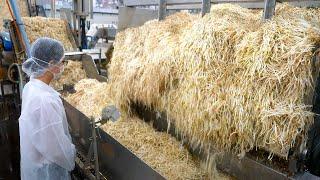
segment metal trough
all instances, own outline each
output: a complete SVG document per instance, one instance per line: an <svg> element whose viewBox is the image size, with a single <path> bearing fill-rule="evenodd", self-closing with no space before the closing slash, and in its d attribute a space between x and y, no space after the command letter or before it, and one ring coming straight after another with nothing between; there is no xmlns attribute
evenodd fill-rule
<svg viewBox="0 0 320 180"><path fill-rule="evenodd" d="M143 179L154 180L160 180L164 179L161 175L154 170L137 157L131 152L112 137L101 129L98 127L97 136L97 143L99 158L99 168L102 175L108 179L125 180L131 179L132 180L139 180ZM64 100L63 101L66 113L70 128L70 133L73 138L73 142L75 143L76 147L80 154L88 154L91 141L91 137L92 128L90 119L82 113Z"/></svg>

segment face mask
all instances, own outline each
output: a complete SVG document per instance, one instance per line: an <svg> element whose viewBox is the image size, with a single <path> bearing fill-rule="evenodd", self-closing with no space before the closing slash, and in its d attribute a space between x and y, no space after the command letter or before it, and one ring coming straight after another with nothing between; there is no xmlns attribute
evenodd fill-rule
<svg viewBox="0 0 320 180"><path fill-rule="evenodd" d="M64 65L61 65L59 68L59 73L53 73L50 71L53 75L54 76L54 80L58 80L61 76L64 70Z"/></svg>
<svg viewBox="0 0 320 180"><path fill-rule="evenodd" d="M49 70L49 73L50 71L53 75L55 80L60 78L62 74L62 73L64 70L64 66L63 64L58 66L59 65L55 65L47 62L40 59L34 58L36 57L32 57L33 61L40 66L36 61L40 61L41 62L50 65L48 66L53 66L59 68L59 73L55 73Z"/></svg>

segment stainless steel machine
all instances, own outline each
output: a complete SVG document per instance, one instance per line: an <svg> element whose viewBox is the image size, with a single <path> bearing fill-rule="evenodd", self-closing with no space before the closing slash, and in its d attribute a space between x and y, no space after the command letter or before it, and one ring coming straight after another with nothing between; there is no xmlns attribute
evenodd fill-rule
<svg viewBox="0 0 320 180"><path fill-rule="evenodd" d="M77 149L76 168L76 172L72 175L78 178L83 179L134 179L138 180L143 179L151 179L160 180L164 178L138 158L131 152L104 131L99 128L99 122L94 122L64 100L64 104L71 131L70 131Z"/></svg>

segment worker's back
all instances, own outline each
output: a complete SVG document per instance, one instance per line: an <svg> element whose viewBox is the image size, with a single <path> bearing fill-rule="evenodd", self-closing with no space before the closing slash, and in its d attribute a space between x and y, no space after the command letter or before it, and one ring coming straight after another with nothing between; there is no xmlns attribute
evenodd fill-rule
<svg viewBox="0 0 320 180"><path fill-rule="evenodd" d="M20 134L21 162L21 179L30 179L34 180L39 179L69 179L69 171L73 168L74 164L72 159L75 153L68 130L68 125L66 121L65 113L62 102L57 92L52 88L43 82L37 79L33 79L27 83L23 91L22 100L22 112L19 120ZM64 142L57 142L60 137ZM65 147L60 147L63 145L68 145Z"/></svg>

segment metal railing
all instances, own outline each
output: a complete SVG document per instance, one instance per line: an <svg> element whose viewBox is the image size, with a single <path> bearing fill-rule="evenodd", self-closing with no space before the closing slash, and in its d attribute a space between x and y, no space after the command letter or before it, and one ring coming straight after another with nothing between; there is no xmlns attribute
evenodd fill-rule
<svg viewBox="0 0 320 180"><path fill-rule="evenodd" d="M158 6L158 19L161 20L165 18L166 11L169 10L195 9L201 9L201 14L203 16L210 11L210 4L227 3L231 3L238 4L242 6L247 8L260 9L264 9L263 19L270 19L274 15L276 0L124 0L123 5L127 7L148 6ZM281 2L288 2L295 6L306 7L320 7L320 0L281 0Z"/></svg>

